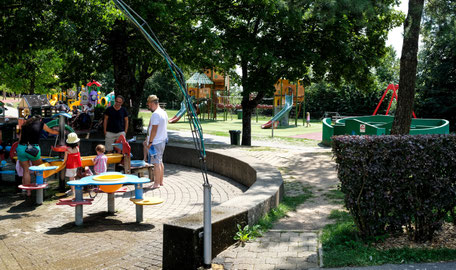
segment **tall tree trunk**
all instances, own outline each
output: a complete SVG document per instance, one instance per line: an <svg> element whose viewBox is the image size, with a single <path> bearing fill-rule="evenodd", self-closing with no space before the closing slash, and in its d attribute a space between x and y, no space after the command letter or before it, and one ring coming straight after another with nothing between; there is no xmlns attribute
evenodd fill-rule
<svg viewBox="0 0 456 270"><path fill-rule="evenodd" d="M247 97L244 96L241 103L242 107L242 140L241 144L247 146L251 146L251 117L253 110L250 104L248 94Z"/></svg>
<svg viewBox="0 0 456 270"><path fill-rule="evenodd" d="M263 98L265 94L264 92L259 92L256 97L251 100L250 101L250 97L249 92L245 91L243 91L244 95L241 103L243 112L242 122L243 126L242 139L242 143L240 144L247 146L251 146L251 121L252 115L254 111L257 106L261 101Z"/></svg>
<svg viewBox="0 0 456 270"><path fill-rule="evenodd" d="M112 58L114 70L114 89L116 95L122 95L125 99L124 106L128 109L130 116L134 116L131 108L134 107L138 104L138 97L135 93L136 87L136 79L134 75L134 72L129 62L129 58L128 54L127 45L128 36L126 26L127 22L117 20L114 25L109 37L109 44L112 49Z"/></svg>
<svg viewBox="0 0 456 270"><path fill-rule="evenodd" d="M416 83L417 57L419 36L421 19L424 5L424 0L409 0L408 14L405 22L404 23L404 38L400 63L400 73L398 99L397 108L392 127L391 134L409 134L412 116Z"/></svg>

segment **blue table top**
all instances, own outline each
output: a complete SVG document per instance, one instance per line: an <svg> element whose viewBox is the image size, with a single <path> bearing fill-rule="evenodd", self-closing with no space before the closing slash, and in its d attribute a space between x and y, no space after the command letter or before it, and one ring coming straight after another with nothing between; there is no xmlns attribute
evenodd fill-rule
<svg viewBox="0 0 456 270"><path fill-rule="evenodd" d="M31 166L28 168L32 171L45 171L54 170L58 168L57 166Z"/></svg>
<svg viewBox="0 0 456 270"><path fill-rule="evenodd" d="M107 172L98 175L88 176L83 178L79 180L69 181L67 184L71 186L75 186L96 185L108 185L129 184L141 184L150 182L150 179L146 178L140 178L136 175L124 174L117 172ZM122 175L127 177L123 179L123 180L111 182L94 180L93 177L99 176L101 175Z"/></svg>

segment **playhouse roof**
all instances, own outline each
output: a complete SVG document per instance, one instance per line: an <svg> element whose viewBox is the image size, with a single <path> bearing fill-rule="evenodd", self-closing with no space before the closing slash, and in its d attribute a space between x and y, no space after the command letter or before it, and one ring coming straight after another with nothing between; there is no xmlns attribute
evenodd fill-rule
<svg viewBox="0 0 456 270"><path fill-rule="evenodd" d="M203 73L195 72L186 82L186 83L191 84L213 84L213 83L205 73Z"/></svg>
<svg viewBox="0 0 456 270"><path fill-rule="evenodd" d="M93 85L97 85L95 86L100 87L102 86L102 84L94 80L93 81L88 83L87 86L89 86L89 87Z"/></svg>

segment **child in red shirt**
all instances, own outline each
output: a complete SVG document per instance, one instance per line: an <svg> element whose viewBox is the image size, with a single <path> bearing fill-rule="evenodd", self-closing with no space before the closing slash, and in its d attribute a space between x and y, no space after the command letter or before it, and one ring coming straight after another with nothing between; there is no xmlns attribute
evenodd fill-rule
<svg viewBox="0 0 456 270"><path fill-rule="evenodd" d="M75 180L77 173L78 168L82 166L81 158L79 150L79 142L80 140L75 132L69 134L66 141L67 145L67 149L65 153L64 162L66 165L66 171L65 176L68 177L70 181ZM75 196L75 190L74 186L71 186L71 190L67 192L67 196Z"/></svg>

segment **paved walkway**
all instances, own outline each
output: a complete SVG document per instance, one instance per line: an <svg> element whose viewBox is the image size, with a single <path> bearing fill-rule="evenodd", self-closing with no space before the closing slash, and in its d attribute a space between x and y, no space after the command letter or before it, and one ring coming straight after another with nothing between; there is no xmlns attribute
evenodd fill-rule
<svg viewBox="0 0 456 270"><path fill-rule="evenodd" d="M245 151L246 155L254 157L277 168L281 171L285 184L285 194L290 197L304 194L304 189L312 191L313 197L298 207L296 212L292 212L275 224L273 228L261 237L242 246L233 245L216 257L213 261L216 269L310 269L319 267L318 250L318 231L330 222L327 218L331 210L341 207L329 201L325 195L329 190L337 188L337 179L335 169L335 165L331 159L330 148L316 148L287 144L272 147L270 142L253 141L253 148L238 147L236 151ZM215 138L207 134L208 147Z"/></svg>
<svg viewBox="0 0 456 270"><path fill-rule="evenodd" d="M128 199L134 196L134 188L129 186L130 192L116 195L115 202L116 212L114 216L107 215L107 194L98 194L92 205L84 206L84 225L80 227L74 226L74 207L58 206L53 202L46 201L41 207L28 207L19 196L0 191L0 269L160 269L162 261L162 228L163 223L185 215L201 211L203 207L201 172L195 169L176 165L166 164L164 186L156 190L145 189L145 197L159 196L165 200L163 204L144 207L144 223L135 224L135 206ZM212 187L212 200L215 205L241 194L246 188L227 178L213 174L208 174ZM146 188L152 184L145 184Z"/></svg>

